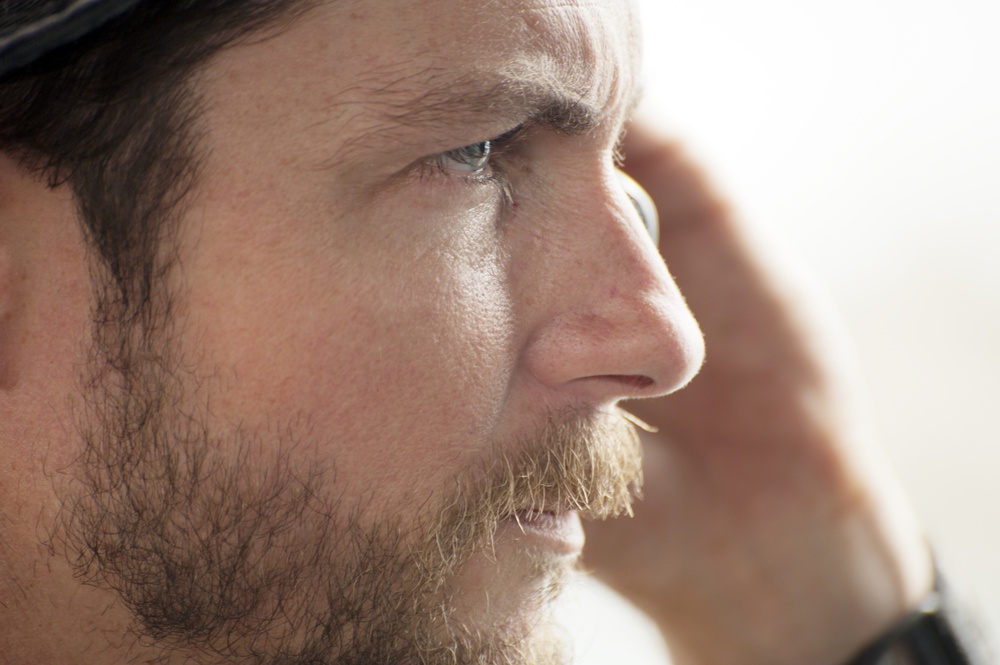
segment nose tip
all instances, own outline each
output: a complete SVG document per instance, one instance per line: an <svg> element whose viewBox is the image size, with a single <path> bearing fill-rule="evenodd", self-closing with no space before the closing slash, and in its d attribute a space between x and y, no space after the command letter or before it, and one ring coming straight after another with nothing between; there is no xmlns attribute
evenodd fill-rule
<svg viewBox="0 0 1000 665"><path fill-rule="evenodd" d="M694 377L705 355L701 333L650 237L649 225L656 219L652 203L637 184L614 177L605 178L603 187L588 189L589 194L578 196L574 211L564 211L579 223L569 224L569 236L559 243L559 256L548 256L544 266L551 289L548 316L536 331L528 349L528 363L535 376L546 385L593 403L606 403L626 398L658 396L678 390Z"/></svg>
<svg viewBox="0 0 1000 665"><path fill-rule="evenodd" d="M609 296L597 311L568 313L547 327L533 342L532 370L544 383L595 402L609 402L632 397L651 397L671 393L686 385L697 372L704 358L704 347L700 330L679 296L661 292L653 294L632 293Z"/></svg>

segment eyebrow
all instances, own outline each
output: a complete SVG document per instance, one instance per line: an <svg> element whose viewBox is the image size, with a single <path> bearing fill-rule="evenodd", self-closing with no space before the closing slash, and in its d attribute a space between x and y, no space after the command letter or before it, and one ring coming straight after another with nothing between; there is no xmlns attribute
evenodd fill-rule
<svg viewBox="0 0 1000 665"><path fill-rule="evenodd" d="M542 126L564 133L574 135L586 133L600 125L604 115L601 110L584 100L583 96L539 82L514 79L503 79L487 87L461 84L444 89L432 90L417 98L412 105L394 118L396 122L410 126L432 124L450 116L453 123L455 114L462 120L473 121L484 116L500 118L511 124Z"/></svg>
<svg viewBox="0 0 1000 665"><path fill-rule="evenodd" d="M586 134L596 129L619 111L617 106L599 107L586 98L586 91L541 80L505 77L489 82L482 78L469 76L444 82L436 82L434 72L425 72L428 76L419 82L412 80L400 81L379 91L382 99L375 102L381 125L394 125L398 127L428 129L481 125L490 119L494 124L499 119L511 126L540 126L569 135ZM626 116L638 105L641 89L632 88L624 108ZM407 95L405 101L400 100L404 89L413 90L420 82L425 92L414 97Z"/></svg>

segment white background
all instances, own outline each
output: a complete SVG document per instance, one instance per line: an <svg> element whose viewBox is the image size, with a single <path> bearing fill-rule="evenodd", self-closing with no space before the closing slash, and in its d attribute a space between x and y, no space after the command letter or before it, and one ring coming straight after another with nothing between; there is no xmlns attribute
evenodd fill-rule
<svg viewBox="0 0 1000 665"><path fill-rule="evenodd" d="M856 342L883 442L947 568L979 608L986 627L1000 637L1000 427L1000 297L1000 1L991 0L641 0L645 36L647 97L665 121L710 167L746 216L781 236L813 268L838 305ZM591 583L572 590L566 604L580 665L662 663L664 657L648 627Z"/></svg>

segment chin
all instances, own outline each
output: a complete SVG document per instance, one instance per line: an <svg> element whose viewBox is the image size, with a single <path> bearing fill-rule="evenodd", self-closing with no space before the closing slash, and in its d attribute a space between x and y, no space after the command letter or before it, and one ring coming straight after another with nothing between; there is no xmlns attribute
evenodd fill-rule
<svg viewBox="0 0 1000 665"><path fill-rule="evenodd" d="M578 567L580 554L578 549L552 542L551 534L533 534L529 528L501 526L491 547L470 557L449 587L448 598L441 604L448 607L438 623L450 633L439 638L458 646L459 653L465 650L464 645L476 652L468 662L537 665L555 665L567 662L564 635L552 616L554 602Z"/></svg>

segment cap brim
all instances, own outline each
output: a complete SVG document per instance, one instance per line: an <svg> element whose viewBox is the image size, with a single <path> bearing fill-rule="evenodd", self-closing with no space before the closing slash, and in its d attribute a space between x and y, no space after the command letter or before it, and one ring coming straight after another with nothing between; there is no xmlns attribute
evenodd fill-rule
<svg viewBox="0 0 1000 665"><path fill-rule="evenodd" d="M10 27L0 37L0 78L4 77L18 69L27 65L55 49L66 45L82 37L137 4L142 0L75 0L64 8L56 11L44 8L46 3L40 3L43 7L37 12L40 16L33 17L27 16L19 23Z"/></svg>

